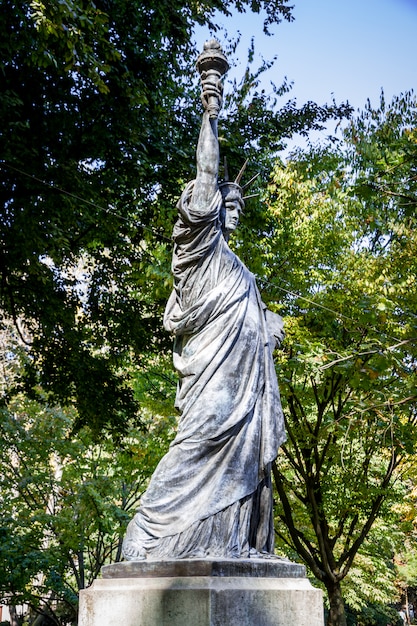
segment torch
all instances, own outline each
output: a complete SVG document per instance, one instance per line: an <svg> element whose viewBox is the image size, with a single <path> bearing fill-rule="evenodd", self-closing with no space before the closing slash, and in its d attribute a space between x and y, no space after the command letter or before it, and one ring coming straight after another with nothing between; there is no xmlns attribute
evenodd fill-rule
<svg viewBox="0 0 417 626"><path fill-rule="evenodd" d="M223 91L222 78L229 68L227 59L222 50L220 43L217 40L213 39L205 42L203 52L197 57L196 67L201 77L202 93L201 97L205 108L208 112L210 118L217 118L219 114L222 103L222 95Z"/></svg>

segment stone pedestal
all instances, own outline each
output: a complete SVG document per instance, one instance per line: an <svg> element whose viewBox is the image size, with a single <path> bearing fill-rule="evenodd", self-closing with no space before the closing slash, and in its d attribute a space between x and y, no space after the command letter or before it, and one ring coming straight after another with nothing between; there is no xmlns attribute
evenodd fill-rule
<svg viewBox="0 0 417 626"><path fill-rule="evenodd" d="M151 561L119 563L103 567L102 572L103 578L96 580L90 588L80 592L79 626L324 626L323 615L322 592L311 585L305 575L305 567L285 561L257 559L243 560L214 560L201 560Z"/></svg>

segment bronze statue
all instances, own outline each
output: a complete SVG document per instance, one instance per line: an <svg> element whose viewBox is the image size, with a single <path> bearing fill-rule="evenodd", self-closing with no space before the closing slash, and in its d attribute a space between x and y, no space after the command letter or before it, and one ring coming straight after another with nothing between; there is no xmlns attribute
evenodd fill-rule
<svg viewBox="0 0 417 626"><path fill-rule="evenodd" d="M227 245L228 235L236 228L244 202L240 176L233 182L218 183L219 155L217 120L222 101L222 75L228 70L227 61L217 41L208 41L197 62L202 81L203 118L197 149L197 177L186 186L178 205L179 216L173 231L174 246L173 259L174 289L166 307L164 325L174 336L174 364L179 376L176 404L180 414L178 432L167 453L158 466L142 499L139 510L129 525L123 547L124 557L129 560L191 558L253 558L273 554L273 518L270 468L285 437L282 411L272 353L275 345L283 339L282 319L268 311L262 302L253 276Z"/></svg>

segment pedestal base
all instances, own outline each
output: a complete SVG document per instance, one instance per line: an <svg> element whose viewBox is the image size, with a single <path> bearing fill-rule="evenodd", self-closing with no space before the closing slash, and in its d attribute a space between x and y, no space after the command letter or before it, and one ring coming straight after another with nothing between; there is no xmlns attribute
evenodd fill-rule
<svg viewBox="0 0 417 626"><path fill-rule="evenodd" d="M216 561L202 560L120 563L103 568L103 579L97 579L89 589L81 591L80 600L79 626L291 626L323 626L322 592L311 585L305 576L304 567L290 562L251 560Z"/></svg>

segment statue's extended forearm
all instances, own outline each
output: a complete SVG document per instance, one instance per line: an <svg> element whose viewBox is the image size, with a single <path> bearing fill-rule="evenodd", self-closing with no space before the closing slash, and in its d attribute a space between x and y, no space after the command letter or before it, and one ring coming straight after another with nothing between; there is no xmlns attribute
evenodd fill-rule
<svg viewBox="0 0 417 626"><path fill-rule="evenodd" d="M197 167L197 177L205 176L217 178L219 161L219 150L217 124L217 118L210 118L209 113L205 110L203 117L196 153Z"/></svg>
<svg viewBox="0 0 417 626"><path fill-rule="evenodd" d="M192 204L197 208L204 211L204 206L211 203L213 197L217 190L217 183L219 160L219 149L217 133L217 118L209 118L209 114L206 110L204 114L198 142L196 155L197 163L197 174L195 182L192 200Z"/></svg>
<svg viewBox="0 0 417 626"><path fill-rule="evenodd" d="M197 68L201 75L202 89L202 100L204 108L203 118L196 152L197 168L197 174L191 204L197 209L202 211L210 204L217 189L217 182L219 162L219 148L218 141L217 120L222 104L222 93L223 89L221 79L228 67L227 61L218 42L214 40L206 43L203 52L199 57L197 63Z"/></svg>

